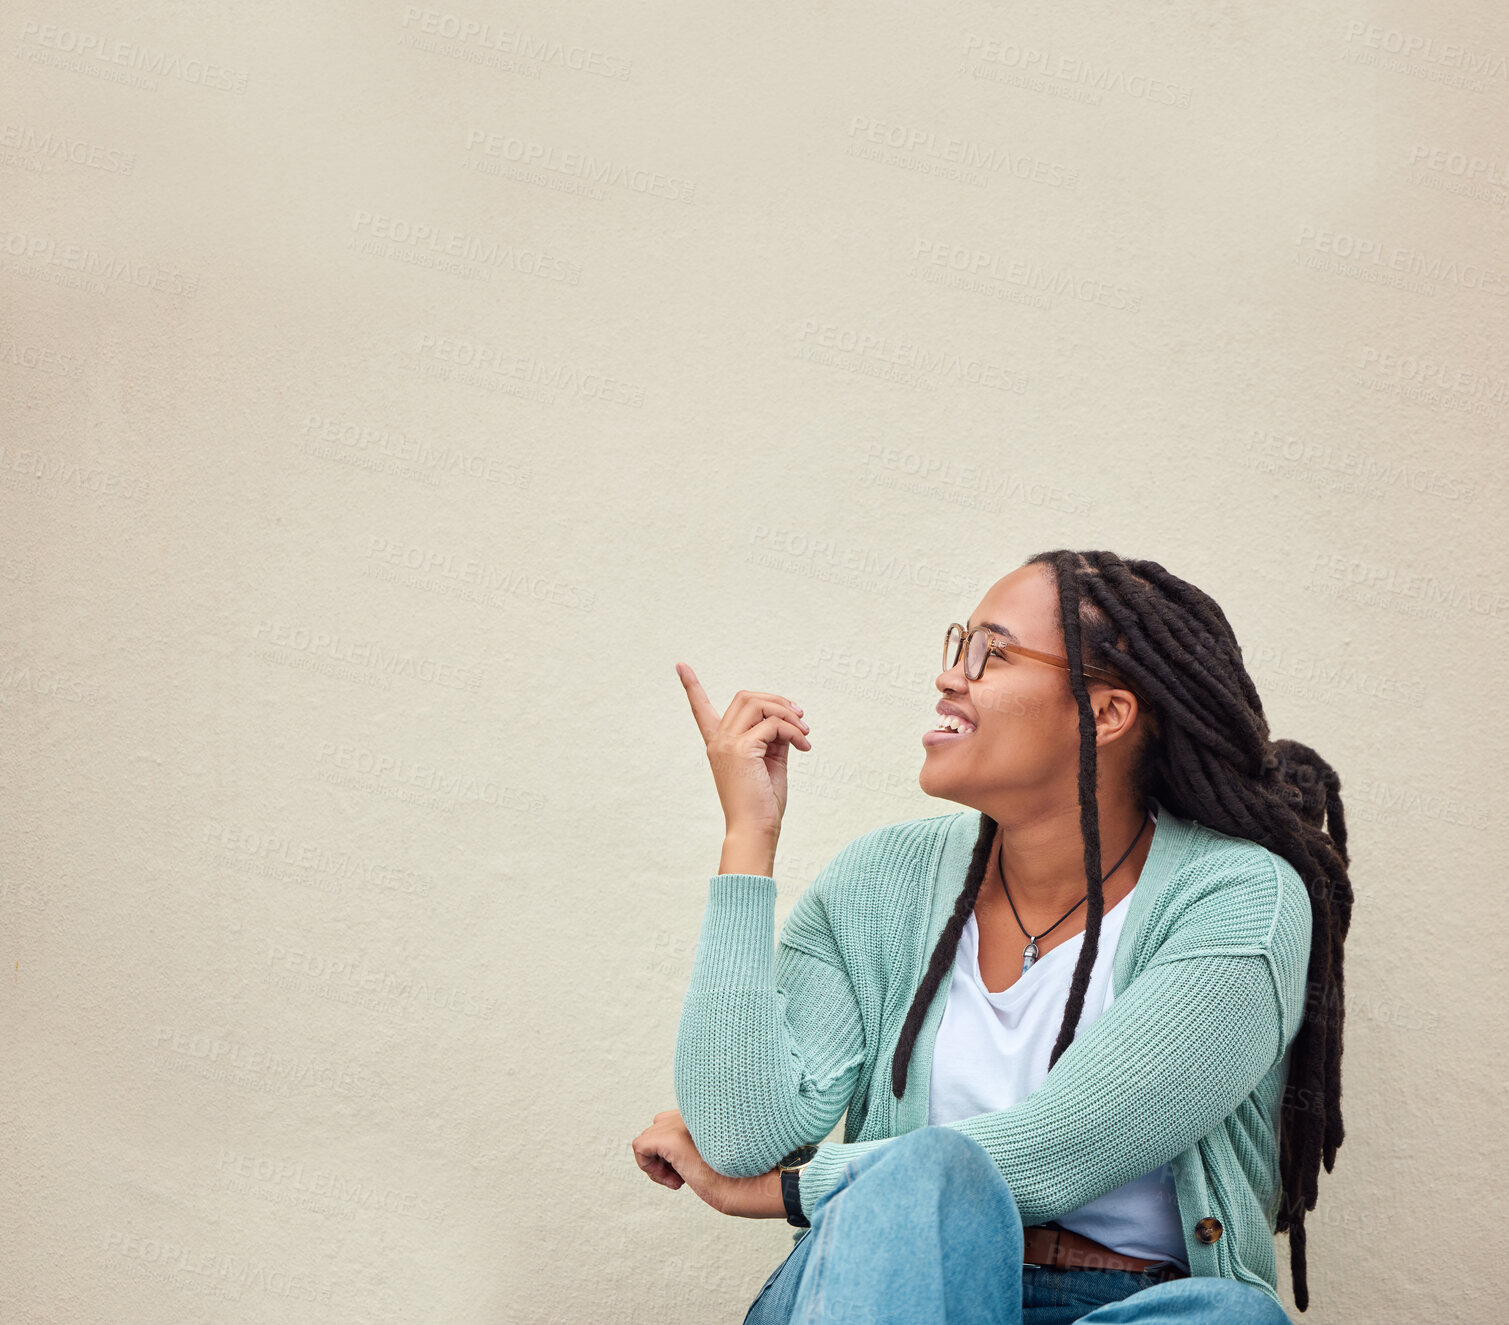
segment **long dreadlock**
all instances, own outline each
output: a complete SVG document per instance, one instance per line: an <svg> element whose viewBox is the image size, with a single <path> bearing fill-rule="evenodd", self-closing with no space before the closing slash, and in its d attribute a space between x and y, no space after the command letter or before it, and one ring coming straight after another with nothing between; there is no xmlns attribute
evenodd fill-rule
<svg viewBox="0 0 1509 1325"><path fill-rule="evenodd" d="M1242 662L1240 647L1223 611L1211 597L1154 561L1124 559L1110 552L1055 550L1033 555L1025 564L1043 564L1056 583L1071 689L1077 705L1080 746L1078 793L1087 885L1086 926L1050 1068L1074 1038L1097 953L1103 910L1094 723L1082 667L1086 660L1123 678L1142 700L1151 728L1132 778L1138 797L1152 796L1176 815L1257 843L1283 857L1307 884L1313 918L1305 1013L1292 1047L1278 1138L1282 1193L1275 1231L1288 1233L1294 1300L1301 1313L1308 1309L1304 1214L1316 1206L1319 1163L1330 1173L1345 1133L1340 1108L1344 1013L1343 952L1353 902L1339 776L1315 750L1294 740L1271 740L1260 697ZM997 823L984 814L966 880L907 1015L892 1066L892 1094L903 1097L913 1042L948 968L985 877Z"/></svg>

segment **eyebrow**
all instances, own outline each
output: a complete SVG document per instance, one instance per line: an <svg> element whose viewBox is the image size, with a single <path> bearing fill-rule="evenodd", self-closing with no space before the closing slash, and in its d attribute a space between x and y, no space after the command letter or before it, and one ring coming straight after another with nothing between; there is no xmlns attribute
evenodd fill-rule
<svg viewBox="0 0 1509 1325"><path fill-rule="evenodd" d="M1011 643L1020 645L1021 641L1013 631L999 623L986 621L979 624L1006 639ZM974 628L966 623L967 629Z"/></svg>

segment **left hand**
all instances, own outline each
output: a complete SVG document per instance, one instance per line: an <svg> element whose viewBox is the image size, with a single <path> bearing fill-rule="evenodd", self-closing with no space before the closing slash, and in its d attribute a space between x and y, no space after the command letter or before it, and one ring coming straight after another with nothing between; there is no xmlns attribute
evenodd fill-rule
<svg viewBox="0 0 1509 1325"><path fill-rule="evenodd" d="M750 1178L732 1177L718 1173L699 1154L679 1110L668 1110L655 1114L653 1123L632 1141L632 1146L638 1166L658 1183L674 1190L688 1184L703 1202L723 1214L746 1217L785 1217L777 1170Z"/></svg>

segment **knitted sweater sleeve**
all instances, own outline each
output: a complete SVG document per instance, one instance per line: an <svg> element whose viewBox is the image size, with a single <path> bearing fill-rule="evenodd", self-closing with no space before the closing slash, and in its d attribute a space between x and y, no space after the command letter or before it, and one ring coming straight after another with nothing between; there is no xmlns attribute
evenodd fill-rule
<svg viewBox="0 0 1509 1325"><path fill-rule="evenodd" d="M766 1173L797 1145L819 1142L830 1133L848 1105L866 1057L860 1007L829 930L820 893L823 875L798 899L774 946L775 881L763 875L713 875L676 1040L673 1076L678 1107L701 1156L716 1172L745 1177Z"/></svg>
<svg viewBox="0 0 1509 1325"><path fill-rule="evenodd" d="M1268 932L1255 944L1172 942L1149 962L1093 1023L1078 1034L1036 1091L1010 1108L947 1123L980 1143L1007 1180L1025 1224L1050 1221L1167 1162L1215 1128L1250 1094L1295 1037L1303 1009L1311 930L1310 902L1302 881L1285 866ZM846 1163L894 1138L824 1143L800 1178L801 1204L810 1220L816 1202L836 1183Z"/></svg>

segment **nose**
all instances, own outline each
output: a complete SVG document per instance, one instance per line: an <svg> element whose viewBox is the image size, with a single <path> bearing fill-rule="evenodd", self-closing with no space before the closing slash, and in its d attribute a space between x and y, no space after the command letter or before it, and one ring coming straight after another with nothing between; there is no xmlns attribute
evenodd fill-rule
<svg viewBox="0 0 1509 1325"><path fill-rule="evenodd" d="M935 681L935 685L941 695L947 698L952 698L968 693L968 682L963 673L961 665L957 665L940 673Z"/></svg>

